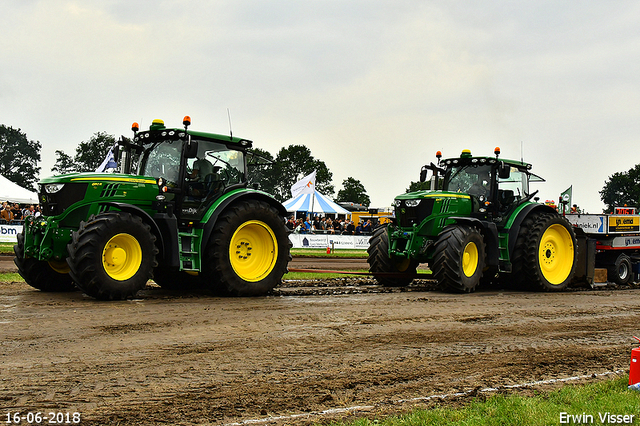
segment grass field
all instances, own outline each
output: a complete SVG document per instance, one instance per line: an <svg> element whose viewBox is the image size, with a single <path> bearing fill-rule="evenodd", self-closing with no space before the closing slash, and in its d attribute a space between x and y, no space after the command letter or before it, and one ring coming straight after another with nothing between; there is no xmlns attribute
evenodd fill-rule
<svg viewBox="0 0 640 426"><path fill-rule="evenodd" d="M448 425L483 426L503 425L540 426L568 424L640 424L640 393L628 389L628 375L585 385L566 385L557 391L537 393L533 396L507 395L495 395L488 397L479 397L460 408L439 407L423 410L417 410L404 415L371 420L363 419L346 423L330 423L334 426L368 426L372 425L395 426L443 426Z"/></svg>

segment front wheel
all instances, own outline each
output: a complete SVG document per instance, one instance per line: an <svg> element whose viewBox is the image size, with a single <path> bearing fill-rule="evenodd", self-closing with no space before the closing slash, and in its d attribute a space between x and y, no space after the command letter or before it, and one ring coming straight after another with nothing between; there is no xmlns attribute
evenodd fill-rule
<svg viewBox="0 0 640 426"><path fill-rule="evenodd" d="M433 274L439 284L456 291L469 293L474 291L480 282L486 262L486 246L481 233L474 227L462 225L453 225L445 228L439 235L435 247L433 261Z"/></svg>
<svg viewBox="0 0 640 426"><path fill-rule="evenodd" d="M401 287L408 286L413 280L417 272L417 263L408 258L397 258L389 256L389 238L387 228L387 224L376 228L371 236L368 249L367 248L368 256L369 271L374 274L375 279L382 285L388 287Z"/></svg>
<svg viewBox="0 0 640 426"><path fill-rule="evenodd" d="M22 276L27 284L39 290L46 292L65 292L77 290L69 274L69 269L65 261L42 261L32 258L24 258L24 234L20 233L17 237L17 243L14 247L15 256L14 261L18 269L18 273Z"/></svg>
<svg viewBox="0 0 640 426"><path fill-rule="evenodd" d="M291 245L283 218L274 207L262 201L249 200L237 203L224 212L217 221L205 252L202 280L209 289L216 292L236 296L256 296L265 295L280 283L283 276L287 271Z"/></svg>
<svg viewBox="0 0 640 426"><path fill-rule="evenodd" d="M81 222L78 231L73 233L72 240L67 247L69 254L67 262L76 285L88 295L100 300L118 300L134 297L138 291L145 287L147 281L151 278L153 269L156 265L155 255L159 252L155 245L156 238L150 231L149 225L143 223L141 217L118 211L91 216L87 222Z"/></svg>

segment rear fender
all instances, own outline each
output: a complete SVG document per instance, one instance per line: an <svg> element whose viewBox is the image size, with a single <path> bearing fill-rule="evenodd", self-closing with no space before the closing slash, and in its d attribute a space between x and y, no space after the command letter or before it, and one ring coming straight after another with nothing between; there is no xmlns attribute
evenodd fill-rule
<svg viewBox="0 0 640 426"><path fill-rule="evenodd" d="M287 212L283 205L267 194L261 191L247 190L248 191L237 192L232 194L214 207L216 209L209 215L204 215L209 218L203 227L202 246L203 248L207 246L210 237L213 231L213 229L220 215L234 203L247 199L255 199L263 201L276 208L279 214L284 218L287 216Z"/></svg>
<svg viewBox="0 0 640 426"><path fill-rule="evenodd" d="M514 213L508 222L505 228L509 228L509 237L508 248L509 256L511 256L515 248L516 241L523 221L530 215L534 213L557 213L555 209L545 205L536 203L531 203L524 206L518 211Z"/></svg>

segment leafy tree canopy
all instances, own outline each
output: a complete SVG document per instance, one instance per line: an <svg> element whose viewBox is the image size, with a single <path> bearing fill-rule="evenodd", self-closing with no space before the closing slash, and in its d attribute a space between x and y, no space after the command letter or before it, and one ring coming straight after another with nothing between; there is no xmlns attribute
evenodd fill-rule
<svg viewBox="0 0 640 426"><path fill-rule="evenodd" d="M368 208L371 202L362 183L358 180L351 177L346 178L342 183L343 189L339 190L337 194L336 201L339 202L352 202L360 204Z"/></svg>
<svg viewBox="0 0 640 426"><path fill-rule="evenodd" d="M301 145L290 145L289 147L283 148L278 152L273 165L267 173L263 188L279 200L283 201L288 199L292 196L290 190L292 185L305 176L311 174L315 169L316 173L316 189L325 195L332 197L334 192L334 187L331 183L332 175L324 162L313 157L308 147Z"/></svg>
<svg viewBox="0 0 640 426"><path fill-rule="evenodd" d="M32 191L36 190L35 184L37 183L40 170L37 164L41 159L40 151L42 147L41 143L37 141L28 140L27 136L19 129L15 129L4 125L0 125L0 174L24 188Z"/></svg>
<svg viewBox="0 0 640 426"><path fill-rule="evenodd" d="M95 171L105 158L109 150L115 143L115 136L107 134L106 132L97 132L87 141L82 141L76 148L76 153L73 159L67 154L59 150L56 151L56 162L51 171L59 174L74 172L86 172Z"/></svg>
<svg viewBox="0 0 640 426"><path fill-rule="evenodd" d="M609 177L600 193L601 200L606 204L605 212L612 212L615 207L620 207L625 206L640 208L640 163L626 172L618 172Z"/></svg>
<svg viewBox="0 0 640 426"><path fill-rule="evenodd" d="M424 190L430 190L431 188L431 182L428 180L424 182L417 181L417 182L412 181L410 182L410 186L404 191L407 193L419 191Z"/></svg>

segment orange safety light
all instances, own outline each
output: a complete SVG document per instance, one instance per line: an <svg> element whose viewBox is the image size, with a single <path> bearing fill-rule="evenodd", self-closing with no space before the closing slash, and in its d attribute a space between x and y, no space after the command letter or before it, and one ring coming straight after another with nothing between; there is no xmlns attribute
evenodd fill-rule
<svg viewBox="0 0 640 426"><path fill-rule="evenodd" d="M436 156L438 159L442 157L442 155L441 151L437 151L436 154Z"/></svg>
<svg viewBox="0 0 640 426"><path fill-rule="evenodd" d="M496 156L500 155L500 151L501 152L499 147L495 147L494 152L494 153Z"/></svg>
<svg viewBox="0 0 640 426"><path fill-rule="evenodd" d="M139 124L136 122L134 122L131 127L132 131L137 132L139 129Z"/></svg>
<svg viewBox="0 0 640 426"><path fill-rule="evenodd" d="M189 126L191 124L191 120L190 116L185 116L183 120L183 125L185 126Z"/></svg>

